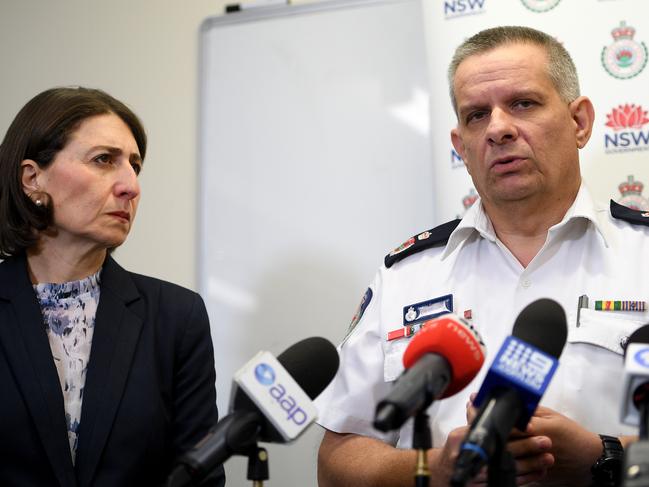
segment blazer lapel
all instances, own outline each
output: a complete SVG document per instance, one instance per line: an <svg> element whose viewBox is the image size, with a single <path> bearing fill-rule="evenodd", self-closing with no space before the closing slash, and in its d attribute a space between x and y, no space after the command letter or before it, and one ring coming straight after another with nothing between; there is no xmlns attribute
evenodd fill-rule
<svg viewBox="0 0 649 487"><path fill-rule="evenodd" d="M0 267L0 297L11 302L7 315L0 318L0 341L41 439L45 450L60 485L65 486L75 486L76 482L70 452L61 387L49 344L40 308L27 273L26 260L20 257L15 257L6 260Z"/></svg>
<svg viewBox="0 0 649 487"><path fill-rule="evenodd" d="M91 352L84 391L76 466L79 486L87 486L91 484L120 403L142 326L143 304L138 291L128 273L117 264L111 257L107 257L102 271L100 298L96 316Z"/></svg>

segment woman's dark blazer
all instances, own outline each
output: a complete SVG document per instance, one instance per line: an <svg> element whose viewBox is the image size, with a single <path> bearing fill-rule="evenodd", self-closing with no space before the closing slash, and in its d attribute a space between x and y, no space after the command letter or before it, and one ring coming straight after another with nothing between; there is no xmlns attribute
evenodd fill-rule
<svg viewBox="0 0 649 487"><path fill-rule="evenodd" d="M122 487L159 485L165 480L175 457L195 444L217 420L214 361L208 318L203 301L198 294L167 282L127 272L110 257L106 258L101 275L101 289L83 399L76 464L72 464L67 434L62 392L39 305L29 279L25 257L11 257L0 264L0 486ZM224 478L220 470L208 485L223 485Z"/></svg>

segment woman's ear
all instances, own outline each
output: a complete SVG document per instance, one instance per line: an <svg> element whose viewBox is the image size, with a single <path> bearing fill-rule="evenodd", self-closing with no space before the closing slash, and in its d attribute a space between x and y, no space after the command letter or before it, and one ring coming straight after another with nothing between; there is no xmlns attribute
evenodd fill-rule
<svg viewBox="0 0 649 487"><path fill-rule="evenodd" d="M41 170L37 163L30 159L26 159L21 162L21 179L23 191L29 196L31 194L40 190L38 183L38 177L41 171Z"/></svg>

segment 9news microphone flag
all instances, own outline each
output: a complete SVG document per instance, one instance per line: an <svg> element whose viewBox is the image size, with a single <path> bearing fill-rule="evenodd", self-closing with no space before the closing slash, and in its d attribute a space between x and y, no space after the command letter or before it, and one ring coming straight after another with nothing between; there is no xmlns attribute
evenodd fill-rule
<svg viewBox="0 0 649 487"><path fill-rule="evenodd" d="M528 305L519 315L514 325L512 335L507 338L496 356L473 404L480 409L462 444L451 481L452 487L463 486L479 472L497 452L502 452L513 427L524 430L546 389L558 365L558 360L567 339L567 329L565 312L557 302L549 299L540 299Z"/></svg>

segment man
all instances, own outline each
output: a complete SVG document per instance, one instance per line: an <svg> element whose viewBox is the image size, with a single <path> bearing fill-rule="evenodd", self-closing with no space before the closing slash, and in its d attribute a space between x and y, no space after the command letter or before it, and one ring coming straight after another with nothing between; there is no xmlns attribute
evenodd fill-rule
<svg viewBox="0 0 649 487"><path fill-rule="evenodd" d="M412 421L393 434L385 435L371 428L375 406L401 372L401 358L409 338L389 339L388 333L407 325L409 308L423 310L450 304L456 313L470 317L484 339L490 362L522 309L537 298L549 297L561 303L568 316L569 335L556 375L526 431L512 434L508 447L516 461L519 485L536 481L546 485L581 486L593 483L591 468L598 462L594 475L604 479L609 473L599 460L605 452L600 434L612 436L606 450L630 443L633 429L618 423L624 338L649 319L648 312L595 311L594 300L644 300L649 296L648 266L643 258L649 251L649 217L622 207L597 207L581 181L578 152L589 142L595 114L590 99L580 95L575 66L562 45L543 32L521 27L501 27L482 31L463 43L457 50L449 70L450 91L458 122L451 134L453 145L464 161L480 197L460 223L453 221L412 238L409 244L391 253L367 292L346 341L342 344L339 376L319 400L322 425L327 429L319 453L319 481L321 486L402 486L412 483L416 455L411 449ZM487 366L461 393L434 404L429 411L434 447L428 454L432 486L448 485L453 462L474 410L465 406L471 394L480 388ZM591 305L577 311L581 295L589 296Z"/></svg>

